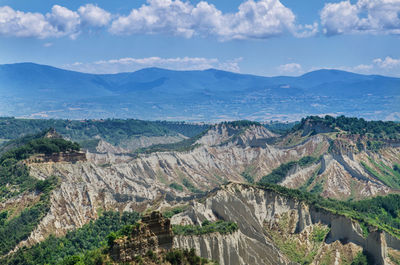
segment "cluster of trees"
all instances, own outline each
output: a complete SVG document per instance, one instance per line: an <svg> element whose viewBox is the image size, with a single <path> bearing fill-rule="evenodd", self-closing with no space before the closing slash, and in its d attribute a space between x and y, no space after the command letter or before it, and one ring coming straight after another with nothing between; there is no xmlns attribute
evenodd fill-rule
<svg viewBox="0 0 400 265"><path fill-rule="evenodd" d="M269 183L276 184L280 183L286 176L290 170L297 166L304 167L305 167L319 160L319 158L314 157L310 156L306 156L297 161L292 161L287 163L281 164L278 168L274 169L271 173L267 175L262 177L259 182L259 184Z"/></svg>
<svg viewBox="0 0 400 265"><path fill-rule="evenodd" d="M32 189L38 185L38 180L29 176L29 171L27 167L18 161L23 160L34 154L43 153L48 154L60 152L73 151L79 150L80 146L76 143L74 143L61 139L37 138L33 138L29 136L15 143L15 148L10 149L2 154L0 158L0 200L15 196L26 190ZM25 140L29 138L29 142Z"/></svg>
<svg viewBox="0 0 400 265"><path fill-rule="evenodd" d="M243 128L255 125L260 126L262 125L259 122L246 120L239 120L237 121L222 122L222 124L223 124L234 127Z"/></svg>
<svg viewBox="0 0 400 265"><path fill-rule="evenodd" d="M32 134L40 132L48 128L54 128L62 135L79 142L92 139L97 135L109 142L116 145L122 141L128 139L133 136L143 135L148 136L157 136L182 134L188 137L193 137L210 127L204 124L193 124L181 122L153 121L146 121L131 119L81 120L83 121L71 120L47 119L28 119L0 118L0 139L15 139L23 136L27 134Z"/></svg>
<svg viewBox="0 0 400 265"><path fill-rule="evenodd" d="M3 255L7 253L14 248L20 241L25 240L36 227L49 210L50 194L53 188L57 185L58 179L55 177L51 177L45 180L38 180L31 178L32 188L36 190L36 192L40 193L40 198L37 203L22 210L19 214L8 220L8 211L3 211L0 215L3 218L0 221L0 254Z"/></svg>
<svg viewBox="0 0 400 265"><path fill-rule="evenodd" d="M294 126L300 122L277 122L279 121L273 122L272 121L263 125L265 127L272 132L279 134L285 134L290 131L291 131Z"/></svg>
<svg viewBox="0 0 400 265"><path fill-rule="evenodd" d="M204 258L197 256L194 249L186 250L175 249L166 253L165 258L165 260L169 262L173 265L181 265L185 264L194 265L216 264L218 263L211 262Z"/></svg>
<svg viewBox="0 0 400 265"><path fill-rule="evenodd" d="M367 135L371 136L375 138L386 139L400 139L400 124L392 121L367 121L362 118L340 116L336 118L328 115L324 117L314 116L310 116L301 120L301 122L293 127L293 130L297 130L302 128L306 122L316 122L324 124L324 125L333 129L338 129L354 134Z"/></svg>
<svg viewBox="0 0 400 265"><path fill-rule="evenodd" d="M192 123L181 122L161 121L155 121L154 123L159 125L170 130L171 131L176 132L185 136L190 137L194 137L210 128L210 125L201 123L192 124Z"/></svg>
<svg viewBox="0 0 400 265"><path fill-rule="evenodd" d="M63 139L45 138L37 138L39 139L34 139L30 141L26 144L22 146L9 150L2 155L0 159L0 163L2 163L6 160L13 159L19 161L27 158L33 154L50 154L63 152L78 151L80 150L80 146L78 143L74 143Z"/></svg>
<svg viewBox="0 0 400 265"><path fill-rule="evenodd" d="M216 263L208 261L207 259L197 256L194 249L186 250L174 249L167 252L160 253L156 253L150 250L144 255L138 255L134 257L135 264L163 264L167 262L173 265L204 265L208 264L212 265L216 265ZM94 265L113 264L104 248L94 249L96 250L87 251L82 254L69 256L65 258L57 264L60 265Z"/></svg>
<svg viewBox="0 0 400 265"><path fill-rule="evenodd" d="M57 237L51 236L44 241L29 248L24 248L20 249L15 253L10 256L0 259L0 264L9 265L25 264L29 265L48 264L103 264L94 262L102 255L98 249L106 245L105 240L107 235L113 232L117 232L126 226L136 223L140 217L139 213L135 212L127 212L121 213L108 211L103 213L96 221L93 221L74 231L68 232L64 237ZM84 263L78 263L81 259Z"/></svg>
<svg viewBox="0 0 400 265"><path fill-rule="evenodd" d="M188 206L177 206L173 208L164 212L163 211L163 216L166 218L171 218L171 217L184 211L187 207Z"/></svg>
<svg viewBox="0 0 400 265"><path fill-rule="evenodd" d="M191 225L174 225L173 224L172 229L175 235L199 235L212 233L217 232L221 234L227 234L232 233L238 230L238 226L237 224L233 222L229 222L220 220L215 222L211 222L207 220L205 220L202 224L201 226Z"/></svg>
<svg viewBox="0 0 400 265"><path fill-rule="evenodd" d="M23 240L27 239L30 234L35 228L39 223L41 219L45 216L49 209L49 194L45 194L47 195L42 196L40 201L33 206L24 209L19 215L15 217L10 220L5 221L0 227L0 254L3 255L7 254L10 251L15 248L16 245Z"/></svg>

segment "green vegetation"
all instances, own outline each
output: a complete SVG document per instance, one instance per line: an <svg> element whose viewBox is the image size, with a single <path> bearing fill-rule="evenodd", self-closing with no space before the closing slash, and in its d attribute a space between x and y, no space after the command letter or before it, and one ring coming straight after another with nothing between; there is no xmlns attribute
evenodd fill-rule
<svg viewBox="0 0 400 265"><path fill-rule="evenodd" d="M136 222L139 218L139 213L129 213L125 212L121 215L115 212L105 212L105 214L95 221L90 223L75 231L70 232L64 237L59 238L51 237L45 241L29 249L22 250L13 255L10 260L1 260L0 264L46 264L69 265L89 265L114 264L109 255L110 249L113 245L116 239L125 236L130 236L133 228L142 225ZM138 255L134 257L134 262L141 264L153 263L160 264L167 262L178 265L189 264L193 265L214 264L207 260L196 255L194 249L188 250L173 249L166 252L156 253L150 250L144 255Z"/></svg>
<svg viewBox="0 0 400 265"><path fill-rule="evenodd" d="M324 117L315 116L311 116L302 119L300 123L295 125L292 130L295 131L303 128L306 122L319 123L334 130L340 130L348 132L354 134L366 135L372 138L381 139L400 139L400 123L389 121L367 121L362 118L351 118L343 116L333 117L328 115ZM380 147L381 143L374 141L376 142L370 142L369 148L375 149Z"/></svg>
<svg viewBox="0 0 400 265"><path fill-rule="evenodd" d="M323 189L323 184L320 182L319 182L315 184L310 191L310 193L314 194L318 194L322 193Z"/></svg>
<svg viewBox="0 0 400 265"><path fill-rule="evenodd" d="M29 248L23 248L19 250L11 256L1 259L0 264L8 265L15 264L25 264L29 265L46 264L78 264L71 261L86 260L96 260L101 254L97 248L105 245L104 241L107 235L112 232L116 232L120 230L125 226L134 224L139 218L139 214L135 212L124 212L122 215L117 212L104 212L96 221L91 222L76 230L69 232L64 236L58 238L51 236L44 241ZM85 262L82 264L99 264L95 263Z"/></svg>
<svg viewBox="0 0 400 265"><path fill-rule="evenodd" d="M165 264L165 262L169 262L169 264L176 265L214 265L218 263L211 262L204 258L197 256L194 249L188 250L174 249L164 253L156 253L150 250L144 255L138 255L134 257L135 264ZM107 254L106 250L102 248L91 250L92 251L87 251L79 255L75 255L69 256L65 258L61 261L56 264L61 265L103 265L113 264Z"/></svg>
<svg viewBox="0 0 400 265"><path fill-rule="evenodd" d="M182 212L189 206L185 205L182 205L184 206L177 206L167 211L163 212L163 216L166 218L170 218L175 215Z"/></svg>
<svg viewBox="0 0 400 265"><path fill-rule="evenodd" d="M251 184L254 183L254 177L253 175L255 170L254 166L248 166L241 174L241 175L247 182Z"/></svg>
<svg viewBox="0 0 400 265"><path fill-rule="evenodd" d="M174 189L179 191L183 191L183 186L174 182L172 183L168 186Z"/></svg>
<svg viewBox="0 0 400 265"><path fill-rule="evenodd" d="M283 135L291 131L291 130L295 125L299 123L300 122L283 122L275 121L271 121L268 123L264 124L264 128L265 127L272 132L275 133Z"/></svg>
<svg viewBox="0 0 400 265"><path fill-rule="evenodd" d="M246 120L239 120L237 121L222 122L222 124L234 127L243 128L244 128L255 125L258 126L263 126L258 122Z"/></svg>
<svg viewBox="0 0 400 265"><path fill-rule="evenodd" d="M242 177L245 179L246 179L247 182L252 184L253 182L254 184L254 177L249 173L245 171L241 173Z"/></svg>
<svg viewBox="0 0 400 265"><path fill-rule="evenodd" d="M183 178L182 180L182 184L190 191L194 193L202 193L202 191L196 188L191 181L186 178Z"/></svg>
<svg viewBox="0 0 400 265"><path fill-rule="evenodd" d="M39 202L31 206L26 208L20 213L15 217L9 220L5 220L4 215L0 228L0 254L2 255L6 254L11 250L21 241L27 239L30 234L39 223L42 218L46 215L49 209L50 192L57 183L57 178L52 178L44 181L37 181L36 184L40 191L38 190L41 194Z"/></svg>
<svg viewBox="0 0 400 265"><path fill-rule="evenodd" d="M287 255L287 257L293 261L300 264L309 264L313 261L326 237L329 232L329 228L321 224L312 226L312 234L307 238L304 237L308 235L300 234L296 234L291 233L291 224L293 220L291 216L290 216L288 212L282 214L278 220L277 224L279 228L278 229L274 228L270 229L268 225L265 228L268 234L281 251Z"/></svg>
<svg viewBox="0 0 400 265"><path fill-rule="evenodd" d="M378 196L373 198L360 201L340 201L332 199L327 199L315 194L287 188L277 185L263 182L265 183L259 183L262 188L273 191L279 194L302 201L319 209L324 209L331 212L340 214L356 220L360 223L361 227L367 230L364 234L368 235L368 226L374 226L386 231L400 238L400 194L392 194L385 196Z"/></svg>
<svg viewBox="0 0 400 265"><path fill-rule="evenodd" d="M165 257L165 260L169 262L173 265L181 265L185 264L196 265L214 264L216 265L218 263L211 262L206 259L197 256L194 249L188 250L184 250L177 249L167 252L167 253Z"/></svg>
<svg viewBox="0 0 400 265"><path fill-rule="evenodd" d="M65 258L54 264L61 265L101 265L105 264L110 265L113 263L107 261L107 256L103 253L101 249L97 249L91 250L78 255L78 254L65 257Z"/></svg>
<svg viewBox="0 0 400 265"><path fill-rule="evenodd" d="M326 237L328 234L330 230L329 227L326 227L314 226L312 234L312 238L314 242L324 242Z"/></svg>
<svg viewBox="0 0 400 265"><path fill-rule="evenodd" d="M321 164L314 172L312 176L300 187L300 190L306 192L315 180L321 168ZM321 193L323 188L321 183L319 182L320 183L316 183L312 189L314 193L318 193L316 191L320 189L321 189ZM318 185L318 188L315 187Z"/></svg>
<svg viewBox="0 0 400 265"><path fill-rule="evenodd" d="M228 222L219 220L219 221L214 222L204 221L201 226L189 225L173 225L172 228L175 235L199 235L212 233L217 232L221 234L227 234L232 233L238 230L238 226L236 223L232 222Z"/></svg>
<svg viewBox="0 0 400 265"><path fill-rule="evenodd" d="M0 156L0 201L6 200L27 191L36 193L39 198L37 202L32 205L27 205L27 207L20 212L14 212L10 215L7 210L1 213L0 224L0 254L4 255L14 248L19 242L26 239L47 213L49 208L50 193L57 184L59 180L55 177L50 177L45 180L40 180L30 177L28 167L21 162L32 154L42 153L48 154L60 152L79 150L79 145L62 139L54 139L42 138L45 132L37 135L25 137L12 143L14 148L10 148Z"/></svg>
<svg viewBox="0 0 400 265"><path fill-rule="evenodd" d="M30 177L28 169L21 161L34 154L41 153L48 154L62 152L79 150L79 145L62 139L36 138L42 136L43 132L39 135L26 137L15 143L16 147L3 153L0 158L0 201L17 195L28 190L34 190L36 186L40 183L37 179Z"/></svg>
<svg viewBox="0 0 400 265"><path fill-rule="evenodd" d="M367 265L374 264L366 254L362 252L359 252L352 262L351 265Z"/></svg>
<svg viewBox="0 0 400 265"><path fill-rule="evenodd" d="M155 121L154 123L165 128L166 128L171 131L176 132L190 138L195 137L208 129L209 129L210 125L201 123L199 124L194 124L183 122L160 121Z"/></svg>
<svg viewBox="0 0 400 265"><path fill-rule="evenodd" d="M262 177L259 183L261 184L265 183L269 183L276 184L284 180L284 179L290 170L297 166L304 167L305 167L319 160L319 158L317 158L309 156L306 156L297 161L292 161L287 163L281 164L278 168L274 169L271 173L267 175Z"/></svg>
<svg viewBox="0 0 400 265"><path fill-rule="evenodd" d="M190 151L199 146L199 145L194 143L198 140L208 132L208 130L206 130L195 136L175 143L163 144L155 144L145 148L141 148L135 151L136 154L145 153L147 154L155 152L159 152L174 151L183 152Z"/></svg>
<svg viewBox="0 0 400 265"><path fill-rule="evenodd" d="M175 135L179 133L188 137L193 137L206 130L209 126L205 124L191 124L183 122L151 121L144 121L133 119L126 119L84 120L80 121L76 120L35 119L34 119L0 118L0 139L15 139L23 136L27 134L34 134L50 128L55 128L56 131L62 135L78 142L89 140L93 140L96 135L110 143L116 145L133 137L140 136L152 136Z"/></svg>
<svg viewBox="0 0 400 265"><path fill-rule="evenodd" d="M365 169L367 171L376 178L381 181L388 186L393 188L396 189L400 189L400 175L398 171L387 166L382 162L378 163L373 160L369 157L369 162L374 166L372 167L370 166L366 163L362 161L361 164Z"/></svg>

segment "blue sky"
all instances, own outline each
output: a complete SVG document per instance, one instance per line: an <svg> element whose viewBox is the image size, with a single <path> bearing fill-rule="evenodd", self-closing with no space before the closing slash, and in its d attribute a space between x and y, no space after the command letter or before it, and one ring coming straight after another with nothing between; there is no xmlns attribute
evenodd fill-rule
<svg viewBox="0 0 400 265"><path fill-rule="evenodd" d="M132 71L151 66L182 70L216 68L231 71L269 76L278 75L297 75L320 68L334 68L361 73L400 76L400 0L317 1L281 0L223 0L191 1L175 0L121 1L79 1L71 0L59 1L43 0L37 1L15 0L0 0L0 64L30 61L73 70L96 73L110 73Z"/></svg>

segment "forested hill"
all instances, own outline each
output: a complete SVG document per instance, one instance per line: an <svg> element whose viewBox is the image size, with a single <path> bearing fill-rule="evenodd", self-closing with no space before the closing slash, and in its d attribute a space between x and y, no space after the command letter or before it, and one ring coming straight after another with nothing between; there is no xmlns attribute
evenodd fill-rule
<svg viewBox="0 0 400 265"><path fill-rule="evenodd" d="M182 122L150 121L145 121L133 119L122 120L118 119L92 120L77 120L43 119L20 119L4 117L0 119L0 142L6 140L18 138L28 134L34 134L53 127L57 132L66 137L75 141L91 140L95 137L99 137L113 144L117 144L133 136L160 136L181 134L187 137L193 137L209 127L205 124L193 124Z"/></svg>
<svg viewBox="0 0 400 265"><path fill-rule="evenodd" d="M294 125L291 131L303 130L303 131L311 133L330 132L344 132L352 134L364 135L372 138L387 139L395 140L396 139L400 139L400 123L391 121L368 121L362 118L348 117L343 116L335 117L327 115L324 117L315 116L311 116L302 119L300 123Z"/></svg>

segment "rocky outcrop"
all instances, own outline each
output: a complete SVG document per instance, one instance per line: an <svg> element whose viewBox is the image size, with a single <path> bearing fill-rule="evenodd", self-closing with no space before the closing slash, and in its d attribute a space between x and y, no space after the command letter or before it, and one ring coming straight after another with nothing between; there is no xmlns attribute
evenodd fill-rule
<svg viewBox="0 0 400 265"><path fill-rule="evenodd" d="M364 237L360 225L349 218L307 205L295 199L281 195L271 190L235 183L230 183L205 199L203 203L194 202L188 210L172 218L172 224L186 223L199 224L205 220L214 220L219 219L236 222L242 235L237 234L225 239L221 238L204 238L200 235L196 238L190 237L177 237L174 241L175 245L181 247L195 247L198 254L204 257L210 257L217 256L214 252L223 253L220 257L220 264L229 264L234 255L234 246L244 244L243 236L253 244L247 244L246 253L252 253L251 256L242 255L239 264L250 264L257 260L263 260L263 262L254 264L282 264L286 257L275 245L265 226L271 227L281 221L281 217L289 214L293 223L294 230L288 233L298 234L315 225L325 225L331 229L323 244L319 248L330 247L336 242L343 244L351 243L364 249L375 258L375 264L387 264L387 246L400 251L398 240L389 235L385 232L377 230L372 230L367 237ZM258 248L261 244L265 247ZM210 244L214 244L211 249Z"/></svg>
<svg viewBox="0 0 400 265"><path fill-rule="evenodd" d="M163 218L159 212L152 212L152 213L143 217L141 222L138 223L134 226L129 234L121 238L115 239L110 250L110 256L115 262L120 263L132 262L137 255L143 255L150 251L170 250L172 248L173 236L170 221L171 220Z"/></svg>
<svg viewBox="0 0 400 265"><path fill-rule="evenodd" d="M335 130L328 126L323 122L319 121L306 120L303 125L302 127L303 133L302 135L305 136L311 134L325 133L332 132Z"/></svg>
<svg viewBox="0 0 400 265"><path fill-rule="evenodd" d="M247 236L240 231L237 231L231 234L224 235L216 233L194 236L184 236L180 235L174 237L174 248L189 249L195 249L198 256L216 261L221 265L265 264L292 264L292 262L282 255L276 247L266 242L260 242Z"/></svg>
<svg viewBox="0 0 400 265"><path fill-rule="evenodd" d="M46 133L44 137L44 138L55 139L60 139L64 138L53 128L50 128Z"/></svg>

